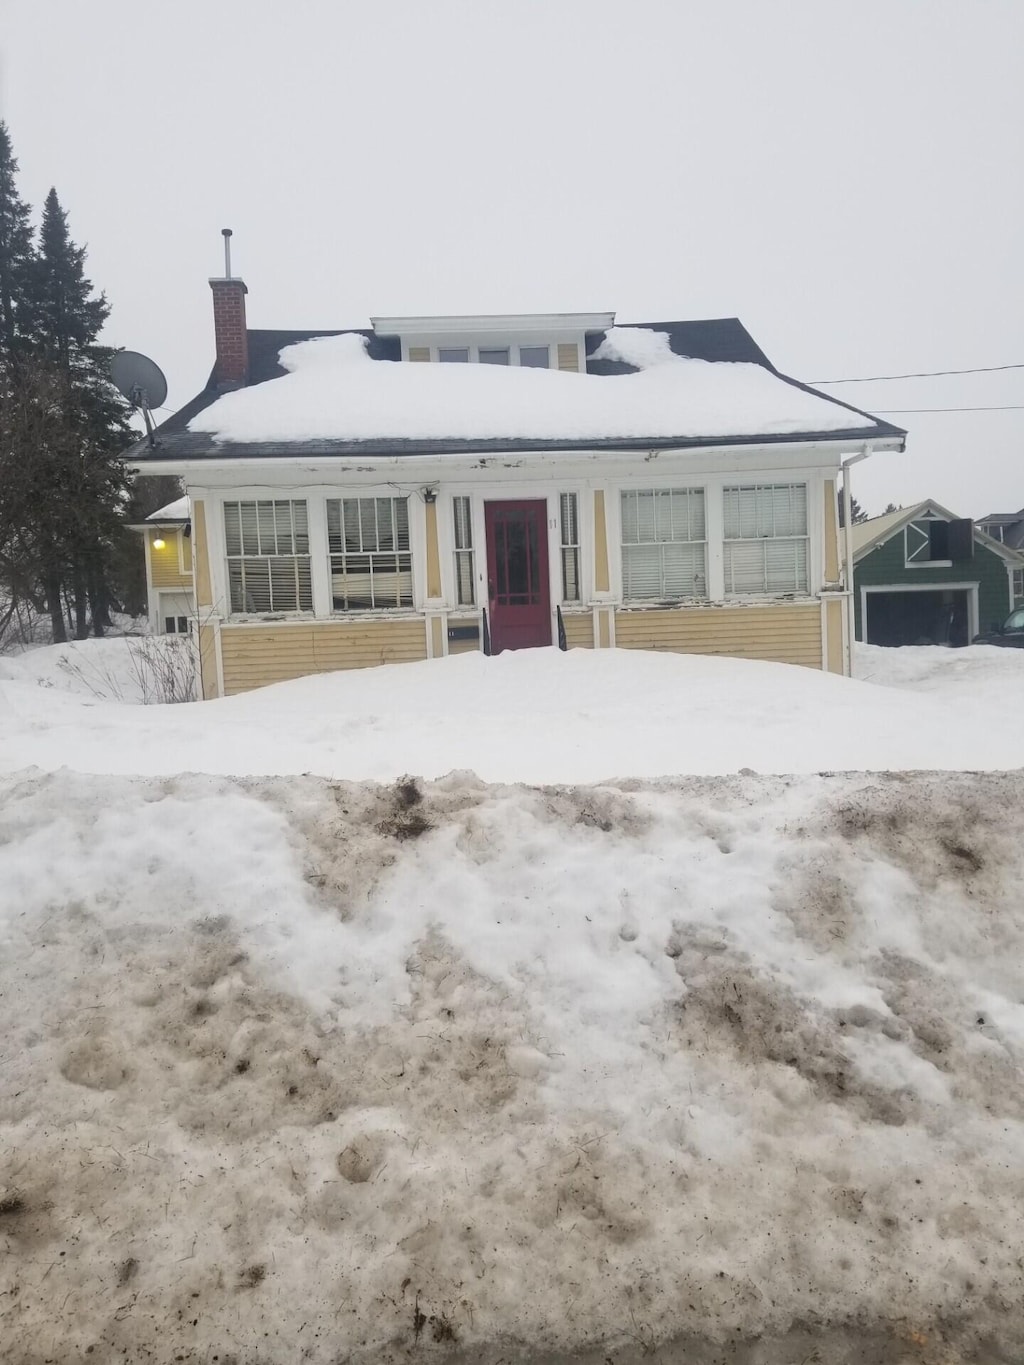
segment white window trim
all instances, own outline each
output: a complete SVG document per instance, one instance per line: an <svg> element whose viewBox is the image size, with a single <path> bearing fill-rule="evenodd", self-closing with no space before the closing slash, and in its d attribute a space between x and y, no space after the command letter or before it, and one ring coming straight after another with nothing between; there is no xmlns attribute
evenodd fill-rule
<svg viewBox="0 0 1024 1365"><path fill-rule="evenodd" d="M642 484L619 489L615 496L619 521L619 530L617 538L617 553L620 574L624 584L623 557L626 548L622 536L622 498L625 493L649 493L666 492L699 493L704 497L704 540L637 542L637 544L677 544L702 545L704 549L704 566L705 594L675 598L671 597L642 597L626 598L623 591L623 605L631 607L654 606L669 604L687 605L704 604L709 600L708 594L710 587L708 524L707 512L708 496L706 487L700 482L687 484L681 480L664 487L655 487L648 484Z"/></svg>
<svg viewBox="0 0 1024 1365"><path fill-rule="evenodd" d="M968 592L968 644L979 631L979 587L978 583L960 582L939 582L914 584L899 583L884 585L862 585L860 589L861 604L859 642L863 643L866 637L867 623L867 599L870 594L883 593L927 592L951 590Z"/></svg>
<svg viewBox="0 0 1024 1365"><path fill-rule="evenodd" d="M209 549L211 571L214 575L214 600L223 602L222 616L233 621L272 622L301 619L313 619L316 614L316 596L313 582L314 543L310 521L311 511L310 501L304 490L262 488L256 491L221 490L215 504L212 500L206 500L207 537L211 539L210 514L214 510L219 548L218 560L214 561L212 543ZM227 503L239 504L251 501L264 501L305 502L307 506L308 557L310 564L312 610L299 609L264 612L233 611L231 601L224 508ZM215 562L219 565L219 586L213 566ZM243 556L233 558L265 558L266 556ZM305 556L287 556L298 559Z"/></svg>
<svg viewBox="0 0 1024 1365"><path fill-rule="evenodd" d="M327 550L327 609L331 618L337 620L361 620L381 616L389 618L410 614L416 610L417 598L416 591L418 574L412 522L414 514L413 503L420 500L415 493L408 493L392 489L384 493L368 493L361 490L348 490L328 495L320 500L323 518L323 535ZM366 554L409 554L412 585L412 603L408 605L380 606L348 609L334 607L332 556L337 553L331 551L327 515L327 505L329 501L368 500L383 498L393 501L406 500L408 507L409 535L409 551L367 551Z"/></svg>
<svg viewBox="0 0 1024 1365"><path fill-rule="evenodd" d="M818 467L787 467L767 472L760 469L743 470L739 477L734 469L725 474L678 471L670 475L654 474L642 482L643 489L682 487L703 488L705 493L705 515L707 598L680 600L680 607L707 607L817 600L825 585L824 504L824 483L835 478L834 470ZM726 486L802 484L807 488L808 592L777 594L726 594L725 589L724 558L724 514L723 493ZM609 550L610 593L601 599L632 609L651 608L650 599L626 602L623 597L621 505L620 492L640 487L637 480L619 478L595 486L604 488L606 524ZM593 544L593 525L587 528Z"/></svg>
<svg viewBox="0 0 1024 1365"><path fill-rule="evenodd" d="M916 522L944 522L948 525L946 518L939 516L934 513L928 513L921 517L915 518L904 526L902 532L904 568L908 570L926 570L936 568L948 569L952 567L953 563L952 559L911 561L908 557L907 536L909 530Z"/></svg>

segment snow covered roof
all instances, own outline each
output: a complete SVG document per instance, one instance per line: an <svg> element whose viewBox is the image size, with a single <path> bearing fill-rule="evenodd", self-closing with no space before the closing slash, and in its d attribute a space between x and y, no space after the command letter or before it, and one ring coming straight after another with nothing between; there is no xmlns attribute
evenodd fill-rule
<svg viewBox="0 0 1024 1365"><path fill-rule="evenodd" d="M136 448L131 456L139 465L174 459L211 459L343 453L436 454L499 450L637 449L904 436L904 431L778 373L737 319L616 326L586 335L585 374L516 367L400 363L396 340L365 331L322 333L250 333L250 380L246 386L224 394L212 385L159 429L157 449Z"/></svg>
<svg viewBox="0 0 1024 1365"><path fill-rule="evenodd" d="M187 521L191 516L189 496L185 495L152 513L145 520L149 522L162 523L174 521Z"/></svg>

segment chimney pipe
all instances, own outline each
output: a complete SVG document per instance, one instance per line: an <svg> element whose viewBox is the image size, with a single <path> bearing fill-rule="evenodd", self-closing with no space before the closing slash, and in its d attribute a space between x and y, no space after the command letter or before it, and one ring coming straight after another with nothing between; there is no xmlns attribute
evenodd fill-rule
<svg viewBox="0 0 1024 1365"><path fill-rule="evenodd" d="M214 277L209 280L213 295L216 355L214 378L218 387L227 390L244 386L248 380L248 353L245 299L247 288L243 280L231 275L230 244L232 229L221 229L224 242L225 273L223 277Z"/></svg>

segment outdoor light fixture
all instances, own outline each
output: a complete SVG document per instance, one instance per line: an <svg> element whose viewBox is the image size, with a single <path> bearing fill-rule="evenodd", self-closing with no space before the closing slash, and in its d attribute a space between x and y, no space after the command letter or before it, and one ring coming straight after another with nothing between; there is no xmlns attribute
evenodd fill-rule
<svg viewBox="0 0 1024 1365"><path fill-rule="evenodd" d="M157 550L161 550L165 548L166 543L163 537L159 535L153 539L152 544L153 548Z"/></svg>
<svg viewBox="0 0 1024 1365"><path fill-rule="evenodd" d="M424 503L430 505L436 503L437 495L437 489L428 486L423 488L422 495Z"/></svg>

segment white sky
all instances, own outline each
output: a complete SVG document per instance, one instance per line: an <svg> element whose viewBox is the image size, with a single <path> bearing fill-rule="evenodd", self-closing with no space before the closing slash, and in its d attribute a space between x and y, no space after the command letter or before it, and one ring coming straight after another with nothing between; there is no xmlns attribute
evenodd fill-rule
<svg viewBox="0 0 1024 1365"><path fill-rule="evenodd" d="M252 327L364 327L372 314L616 309L620 322L738 315L780 369L805 380L1024 362L1021 261L1024 0L428 0L246 0L90 0L0 0L0 106L21 164L20 191L36 206L55 183L77 240L89 244L89 272L114 305L107 339L151 355L167 372L174 407L202 387L214 356L208 276L222 272L221 226L233 227L233 268L247 280ZM870 511L931 496L966 516L1024 506L1024 411L893 416L911 432L908 454L877 456L857 471L857 494ZM839 387L833 393L868 409L1024 403L1024 369L998 374Z"/></svg>

